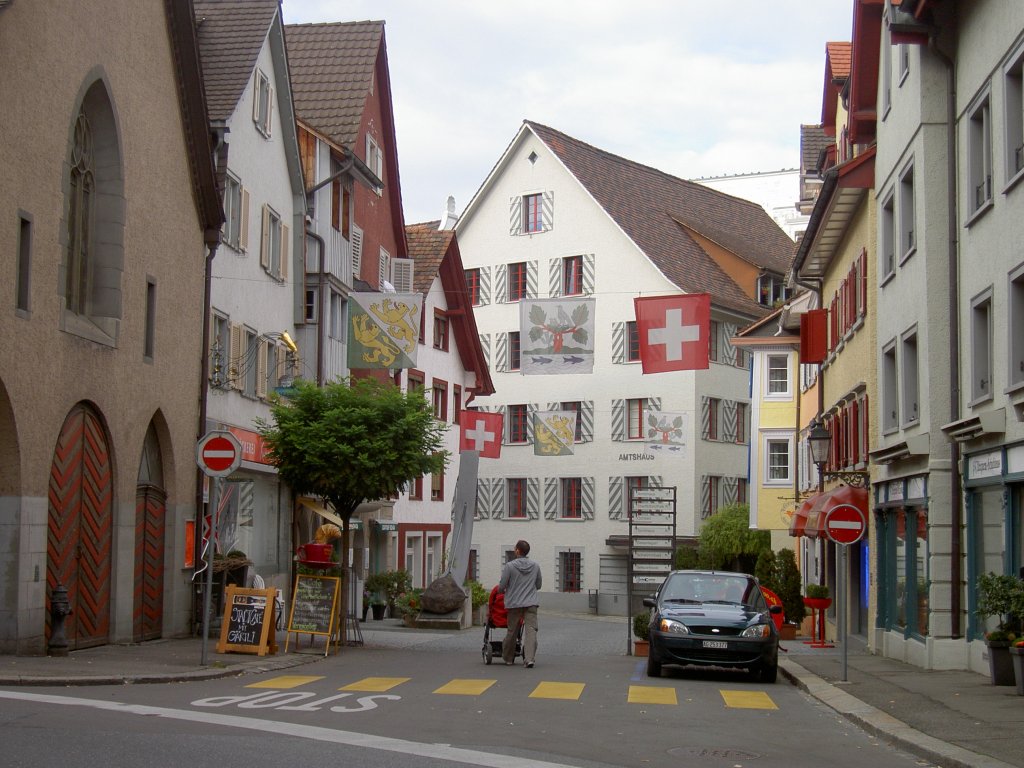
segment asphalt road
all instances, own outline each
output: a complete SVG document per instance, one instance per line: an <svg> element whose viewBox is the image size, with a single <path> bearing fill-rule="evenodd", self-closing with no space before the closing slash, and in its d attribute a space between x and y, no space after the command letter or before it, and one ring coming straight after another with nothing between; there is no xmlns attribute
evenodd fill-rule
<svg viewBox="0 0 1024 768"><path fill-rule="evenodd" d="M923 765L920 761L872 738L815 700L781 680L773 685L752 682L745 674L723 670L671 670L657 681L646 677L643 660L626 655L626 620L542 615L537 667L485 665L482 658L483 630L435 633L404 629L366 632L364 645L285 672L177 684L66 689L33 688L0 703L4 765L42 765L40 749L58 749L63 766L164 766L194 765L267 766L313 765L327 761L360 766L447 766L460 764L528 768L678 765L717 767L817 765L884 768Z"/></svg>

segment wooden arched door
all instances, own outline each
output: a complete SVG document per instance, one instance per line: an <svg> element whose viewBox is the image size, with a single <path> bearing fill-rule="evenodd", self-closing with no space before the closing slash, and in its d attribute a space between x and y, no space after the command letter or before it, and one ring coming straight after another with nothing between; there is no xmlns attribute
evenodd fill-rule
<svg viewBox="0 0 1024 768"><path fill-rule="evenodd" d="M64 621L69 651L104 644L109 641L111 584L113 479L109 448L105 431L96 413L88 406L79 404L69 413L58 439L51 466L48 499L47 590L46 602L47 640L50 635L50 597L58 583L66 588L72 612Z"/></svg>
<svg viewBox="0 0 1024 768"><path fill-rule="evenodd" d="M164 577L164 548L166 501L166 493L159 487L152 485L138 485L136 491L135 578L133 617L133 638L136 643L162 637Z"/></svg>

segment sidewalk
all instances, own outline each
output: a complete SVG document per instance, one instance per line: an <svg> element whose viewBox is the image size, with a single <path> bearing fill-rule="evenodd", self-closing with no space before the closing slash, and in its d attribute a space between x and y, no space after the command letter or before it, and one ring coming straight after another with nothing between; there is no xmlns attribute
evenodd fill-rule
<svg viewBox="0 0 1024 768"><path fill-rule="evenodd" d="M849 639L846 681L842 681L842 652L840 648L812 648L799 640L783 641L779 667L784 678L882 740L945 768L993 768L1024 767L1024 699L1013 686L993 686L984 675L963 671L930 671L869 654L856 638ZM293 641L288 655L284 653L285 632L278 633L279 653L262 657L246 654L216 652L216 639L208 640L206 666L201 666L201 638L168 639L127 646L110 645L73 652L66 657L26 657L0 656L0 686L80 685L157 683L215 678L286 669L323 660L323 645L310 649L305 642L297 653ZM394 629L396 641L404 635L400 623L374 622L372 635L379 639ZM358 652L359 648L343 647L341 654Z"/></svg>
<svg viewBox="0 0 1024 768"><path fill-rule="evenodd" d="M1024 696L1017 696L1015 686L993 686L987 677L971 671L930 671L868 653L860 639L848 639L846 682L842 681L842 648L812 648L800 640L782 642L787 652L780 654L780 671L785 678L866 730L912 753L945 768L1001 768L1024 765Z"/></svg>

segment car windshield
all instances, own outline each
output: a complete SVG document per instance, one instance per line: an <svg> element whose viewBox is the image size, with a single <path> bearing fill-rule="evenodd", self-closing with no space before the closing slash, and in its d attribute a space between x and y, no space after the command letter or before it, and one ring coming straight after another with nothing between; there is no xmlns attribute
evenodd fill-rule
<svg viewBox="0 0 1024 768"><path fill-rule="evenodd" d="M716 604L757 605L760 595L753 580L745 576L724 574L673 574L665 584L661 596L663 602L679 604Z"/></svg>

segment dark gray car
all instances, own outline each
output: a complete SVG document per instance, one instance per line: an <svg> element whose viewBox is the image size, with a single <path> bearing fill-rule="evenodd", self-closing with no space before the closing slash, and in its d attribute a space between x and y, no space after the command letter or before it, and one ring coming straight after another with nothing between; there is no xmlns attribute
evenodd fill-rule
<svg viewBox="0 0 1024 768"><path fill-rule="evenodd" d="M644 599L643 604L652 609L647 675L659 678L664 664L714 666L746 669L765 683L773 683L777 680L779 636L771 614L781 612L781 606L769 607L762 594L757 579L745 573L688 570L671 572L654 597Z"/></svg>

